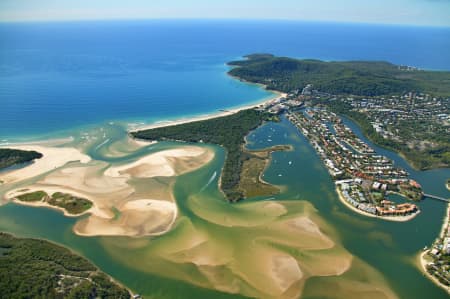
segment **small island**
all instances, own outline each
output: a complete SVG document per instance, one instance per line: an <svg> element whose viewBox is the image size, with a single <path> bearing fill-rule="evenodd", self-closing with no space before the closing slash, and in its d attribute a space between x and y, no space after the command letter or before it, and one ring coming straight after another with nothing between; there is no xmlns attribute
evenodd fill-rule
<svg viewBox="0 0 450 299"><path fill-rule="evenodd" d="M67 193L56 192L51 195L48 194L44 191L39 190L14 196L14 201L25 204L38 204L43 206L47 206L55 208L62 209L66 213L72 216L77 216L82 214L89 210L93 206L92 202L84 198L77 197ZM27 192L27 189L23 190L19 190L18 192Z"/></svg>
<svg viewBox="0 0 450 299"><path fill-rule="evenodd" d="M0 297L5 298L110 298L127 299L132 297L129 291L115 282L86 259L74 253L67 249L44 240L17 238L9 234L0 232L0 262L1 266L0 277Z"/></svg>

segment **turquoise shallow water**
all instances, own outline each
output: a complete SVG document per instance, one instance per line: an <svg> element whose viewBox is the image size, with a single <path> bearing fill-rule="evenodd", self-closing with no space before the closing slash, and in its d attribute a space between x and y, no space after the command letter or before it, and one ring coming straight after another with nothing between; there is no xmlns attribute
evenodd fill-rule
<svg viewBox="0 0 450 299"><path fill-rule="evenodd" d="M401 298L448 298L447 294L424 277L415 264L415 257L422 248L432 242L439 231L446 206L440 202L428 200L419 203L422 213L412 221L401 223L382 221L355 214L340 203L334 190L334 185L322 163L306 139L284 118L281 123L268 124L249 135L249 148L262 148L275 144L290 144L294 146L294 151L274 153L272 163L265 173L264 179L272 183L284 186L283 192L271 200L308 201L317 209L318 213L335 232L331 233L350 253L363 260L383 275L391 289ZM45 238L65 245L81 253L105 271L137 292L147 295L146 298L236 298L239 296L212 291L161 275L153 274L151 269L139 270L132 263L133 255L145 254L146 246L142 250L126 249L134 240L127 238L78 237L71 230L76 220L64 217L60 213L46 209L37 209L8 204L0 208L0 230L11 232L21 236ZM230 216L239 215L236 210L224 202L217 188L218 177L215 177L210 185L205 186L215 172L220 171L224 157L224 151L215 146L216 158L208 166L180 177L175 187L175 195L182 217L172 232L162 237L150 240L149 246L158 246L184 235L187 221L196 227L222 237L224 244L238 242L238 235L199 216L194 208L193 203L202 203L205 210L217 212L220 217L226 217L224 211L230 210ZM450 174L448 169L416 173L413 174L428 192L448 196L448 192L443 189L444 178ZM315 289L328 282L327 278L312 278L306 282L304 298L317 298L313 295ZM187 271L194 276L198 275L195 268L189 269L176 264L167 264L166 269ZM91 149L89 153L97 159L117 163L120 159L103 158L101 149L96 151ZM151 151L174 147L174 143L162 143L150 149ZM121 159L129 160L150 151L143 150ZM385 152L399 164L404 162L393 153ZM117 254L124 255L131 254L130 259L117 258Z"/></svg>

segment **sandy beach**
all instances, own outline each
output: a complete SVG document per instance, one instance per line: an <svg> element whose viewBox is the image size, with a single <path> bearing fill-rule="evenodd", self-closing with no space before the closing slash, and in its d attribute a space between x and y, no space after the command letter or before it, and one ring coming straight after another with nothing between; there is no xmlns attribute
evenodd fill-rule
<svg viewBox="0 0 450 299"><path fill-rule="evenodd" d="M190 169L198 167L198 164L205 164L212 160L214 153L210 150L206 150L205 148L193 146L186 147L181 147L176 149L166 150L151 154L137 160L137 161L123 165L108 168L105 173L105 175L113 177L119 177L126 175L130 177L143 178L148 178L160 176L176 176L184 173ZM183 162L189 162L190 167L183 167Z"/></svg>
<svg viewBox="0 0 450 299"><path fill-rule="evenodd" d="M444 216L443 222L439 236L441 237L439 238L444 238L445 232L446 229L450 220L450 202L447 206L445 217Z"/></svg>
<svg viewBox="0 0 450 299"><path fill-rule="evenodd" d="M381 219L389 221L398 222L403 222L408 221L414 218L419 214L420 214L420 210L417 212L413 214L405 216L378 216L361 210L353 206L345 200L340 190L336 187L336 191L341 202L347 207L353 211L362 215L374 218Z"/></svg>
<svg viewBox="0 0 450 299"><path fill-rule="evenodd" d="M151 129L183 124L193 122L205 120L230 115L238 112L242 110L259 107L259 106L277 99L288 96L286 95L288 94L279 92L270 91L274 93L274 97L269 98L257 103L247 105L236 108L226 109L214 113L197 116L176 119L172 120L162 121L152 124L139 126L130 130L130 132L135 132L137 131Z"/></svg>
<svg viewBox="0 0 450 299"><path fill-rule="evenodd" d="M450 294L450 287L448 287L444 285L435 277L427 272L426 267L426 266L429 262L427 261L425 257L429 250L425 250L420 253L417 258L418 262L418 265L421 271L431 280L438 286L444 289ZM446 214L443 220L442 227L439 236L439 238L444 238L444 237L448 223L450 219L450 204L447 204Z"/></svg>
<svg viewBox="0 0 450 299"><path fill-rule="evenodd" d="M117 235L134 237L141 236L154 236L161 235L170 230L177 217L178 211L175 203L163 200L143 199L139 199L126 202L122 207L118 208L120 215L119 220L110 220L106 222L104 218L95 215L79 222L75 225L74 230L78 235L85 236L117 236Z"/></svg>
<svg viewBox="0 0 450 299"><path fill-rule="evenodd" d="M56 169L63 166L69 162L78 161L82 163L87 163L91 161L91 158L75 148L65 147L53 147L33 144L21 145L12 144L7 146L7 148L30 151L35 151L41 153L44 157L34 160L34 162L26 167L10 171L0 174L0 179L5 184L17 182L37 176Z"/></svg>
<svg viewBox="0 0 450 299"><path fill-rule="evenodd" d="M427 272L426 267L426 266L428 263L425 258L425 254L426 255L428 251L424 251L420 253L417 258L418 262L418 265L423 274L435 284L440 287L447 291L450 295L450 287L448 287L440 283L438 279L432 275Z"/></svg>

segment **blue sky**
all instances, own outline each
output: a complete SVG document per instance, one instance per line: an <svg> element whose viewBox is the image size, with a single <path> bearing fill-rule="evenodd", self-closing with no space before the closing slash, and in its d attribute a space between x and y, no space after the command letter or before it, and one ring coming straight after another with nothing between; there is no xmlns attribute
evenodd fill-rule
<svg viewBox="0 0 450 299"><path fill-rule="evenodd" d="M248 19L274 19L305 20L341 22L352 22L438 26L450 27L450 0L305 0L0 0L0 21L70 20L91 19L139 19L172 18L194 18L198 19L209 18L225 19L229 18Z"/></svg>

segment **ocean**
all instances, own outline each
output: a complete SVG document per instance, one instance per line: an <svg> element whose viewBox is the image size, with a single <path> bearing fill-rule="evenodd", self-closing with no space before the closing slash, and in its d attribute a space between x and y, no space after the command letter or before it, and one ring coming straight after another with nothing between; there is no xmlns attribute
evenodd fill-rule
<svg viewBox="0 0 450 299"><path fill-rule="evenodd" d="M203 114L258 101L271 95L260 88L238 82L226 75L228 68L225 63L251 53L271 53L284 56L330 60L381 60L428 69L450 70L450 56L446 50L450 48L450 28L421 28L393 26L277 21L257 21L153 20L149 21L102 21L35 23L0 23L0 140L28 140L32 138L70 134L71 129L113 121L148 123L182 116Z"/></svg>

